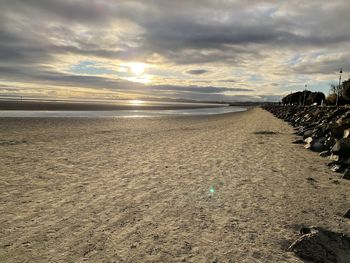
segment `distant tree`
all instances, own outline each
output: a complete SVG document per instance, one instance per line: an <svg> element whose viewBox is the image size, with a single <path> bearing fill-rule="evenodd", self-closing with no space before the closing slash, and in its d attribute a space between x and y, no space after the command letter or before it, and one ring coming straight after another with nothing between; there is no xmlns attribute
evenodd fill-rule
<svg viewBox="0 0 350 263"><path fill-rule="evenodd" d="M311 105L315 103L317 103L319 105L323 102L321 101L325 101L325 97L324 93L320 92L314 92L310 93L308 97L306 103L308 104L306 105Z"/></svg>
<svg viewBox="0 0 350 263"><path fill-rule="evenodd" d="M343 104L342 91L342 85L340 85L340 86L333 83L331 84L330 85L330 89L329 96L327 98L327 104L331 105L335 105L337 101L337 96L338 98L338 105L339 105Z"/></svg>
<svg viewBox="0 0 350 263"><path fill-rule="evenodd" d="M336 103L336 95L335 93L331 93L327 96L326 100L326 104L329 105L335 105Z"/></svg>
<svg viewBox="0 0 350 263"><path fill-rule="evenodd" d="M281 99L283 104L303 105L310 105L315 103L320 104L321 104L322 100L324 101L325 99L325 95L321 92L313 92L306 90L305 90L301 92L300 91L293 93L290 94Z"/></svg>

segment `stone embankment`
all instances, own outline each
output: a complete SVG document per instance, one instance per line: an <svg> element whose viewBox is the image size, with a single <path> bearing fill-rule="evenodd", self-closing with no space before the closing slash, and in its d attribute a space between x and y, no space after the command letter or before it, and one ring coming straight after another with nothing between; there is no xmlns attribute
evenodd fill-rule
<svg viewBox="0 0 350 263"><path fill-rule="evenodd" d="M329 167L332 171L341 173L343 178L350 180L350 107L341 107L295 106L267 105L262 107L276 116L288 122L295 127L296 134L303 137L293 142L304 144L304 147L313 151L319 152L322 157L326 157L330 159Z"/></svg>

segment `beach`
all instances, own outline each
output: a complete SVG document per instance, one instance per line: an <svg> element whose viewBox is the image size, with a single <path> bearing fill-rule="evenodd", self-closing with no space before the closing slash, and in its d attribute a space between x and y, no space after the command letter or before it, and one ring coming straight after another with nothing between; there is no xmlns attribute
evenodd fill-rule
<svg viewBox="0 0 350 263"><path fill-rule="evenodd" d="M252 108L245 112L212 116L147 118L111 118L91 119L57 118L53 119L7 118L0 119L0 215L0 262L225 262L304 262L286 249L299 235L299 229L304 226L316 226L350 235L350 221L342 216L350 207L350 182L329 171L326 165L327 160L301 146L291 143L296 137L291 126L261 108Z"/></svg>

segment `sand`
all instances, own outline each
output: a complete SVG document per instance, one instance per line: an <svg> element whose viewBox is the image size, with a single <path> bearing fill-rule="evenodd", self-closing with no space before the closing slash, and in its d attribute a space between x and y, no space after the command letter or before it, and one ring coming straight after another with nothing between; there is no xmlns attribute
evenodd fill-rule
<svg viewBox="0 0 350 263"><path fill-rule="evenodd" d="M300 146L291 143L295 137L292 127L258 107L245 112L217 116L132 119L0 119L0 225L0 262L223 262L303 262L285 249L297 238L300 227L313 225L332 231L350 234L350 221L341 216L350 208L350 182L342 179L326 167L327 160Z"/></svg>

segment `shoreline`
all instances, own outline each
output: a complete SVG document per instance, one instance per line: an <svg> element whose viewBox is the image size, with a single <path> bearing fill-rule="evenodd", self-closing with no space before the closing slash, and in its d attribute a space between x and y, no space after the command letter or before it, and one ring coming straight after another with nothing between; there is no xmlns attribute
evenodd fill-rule
<svg viewBox="0 0 350 263"><path fill-rule="evenodd" d="M253 108L243 112L211 116L134 119L1 119L0 133L1 143L0 161L3 165L1 170L0 223L0 260L7 262L31 261L36 262L99 262L103 261L166 262L284 262L303 262L287 249L299 235L299 229L304 226L317 226L336 233L350 234L349 220L342 217L350 202L349 181L341 179L324 166L325 160L311 151L301 151L300 146L291 143L295 137L293 128L260 108Z"/></svg>

